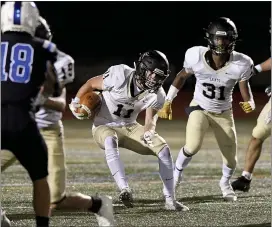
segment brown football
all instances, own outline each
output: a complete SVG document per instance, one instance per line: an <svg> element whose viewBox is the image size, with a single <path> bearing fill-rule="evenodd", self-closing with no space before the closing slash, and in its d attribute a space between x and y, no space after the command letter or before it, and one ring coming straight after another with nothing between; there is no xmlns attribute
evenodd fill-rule
<svg viewBox="0 0 272 227"><path fill-rule="evenodd" d="M99 109L102 100L101 99L101 94L100 92L96 92L92 91L85 94L81 97L79 97L80 99L80 104L83 106L76 112L81 113L82 113L87 117L88 115L91 120L95 115Z"/></svg>

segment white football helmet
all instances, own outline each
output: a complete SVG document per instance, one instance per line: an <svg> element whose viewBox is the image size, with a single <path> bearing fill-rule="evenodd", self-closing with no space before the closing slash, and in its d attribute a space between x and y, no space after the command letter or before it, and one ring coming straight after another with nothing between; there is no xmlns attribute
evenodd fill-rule
<svg viewBox="0 0 272 227"><path fill-rule="evenodd" d="M26 32L34 36L35 32L36 29L39 24L39 11L34 2L7 2L1 6L1 30L3 33L9 31L22 32Z"/></svg>

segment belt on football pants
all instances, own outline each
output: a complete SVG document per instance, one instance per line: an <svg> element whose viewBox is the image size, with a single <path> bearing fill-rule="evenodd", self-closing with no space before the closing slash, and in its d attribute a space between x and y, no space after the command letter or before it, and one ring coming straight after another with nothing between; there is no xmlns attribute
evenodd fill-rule
<svg viewBox="0 0 272 227"><path fill-rule="evenodd" d="M186 108L185 107L185 112L188 114L186 115L190 115L190 113L196 110L201 110L205 112L206 113L208 113L214 115L220 115L226 111L232 110L232 108L225 110L223 110L219 112L213 112L206 110L200 106L198 105L196 106L190 106Z"/></svg>

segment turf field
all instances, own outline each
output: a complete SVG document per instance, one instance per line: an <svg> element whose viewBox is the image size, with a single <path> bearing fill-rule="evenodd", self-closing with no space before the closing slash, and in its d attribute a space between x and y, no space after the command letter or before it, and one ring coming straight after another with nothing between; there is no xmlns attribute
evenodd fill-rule
<svg viewBox="0 0 272 227"><path fill-rule="evenodd" d="M117 222L117 226L169 226L194 227L199 226L208 227L217 226L222 227L226 226L230 227L265 227L271 225L271 197L270 153L271 147L269 139L265 142L262 155L256 167L252 188L249 193L238 193L238 201L234 203L223 202L218 184L221 176L221 156L214 138L211 132L207 133L202 148L185 171L183 183L177 192L177 198L191 209L186 213L167 211L163 210L164 202L162 196L162 184L159 180L157 158L152 156L141 156L130 151L121 149L120 153L125 165L130 185L134 191L135 207L130 209L124 208L117 200L118 192L104 160L104 155L93 142L90 127L83 121L68 120L64 122L65 126L68 175L67 191L77 191L88 194L103 193L113 196L114 200L115 217ZM19 164L12 166L1 175L2 189L2 204L12 222L13 226L34 226L34 219L32 207L32 192L31 183L25 171ZM158 124L158 131L168 142L172 150L174 160L176 159L179 149L184 144L186 121L168 121L160 120ZM96 226L96 220L92 214L81 212L74 213L68 212L55 212L51 220L51 226L74 226L78 227L87 226ZM239 151L238 158L238 168L235 175L240 175L243 166L245 149L255 121L235 121L238 134Z"/></svg>

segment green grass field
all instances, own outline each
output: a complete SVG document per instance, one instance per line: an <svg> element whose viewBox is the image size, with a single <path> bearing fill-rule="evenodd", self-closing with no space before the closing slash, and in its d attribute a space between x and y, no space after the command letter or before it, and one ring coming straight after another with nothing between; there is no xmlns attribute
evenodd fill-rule
<svg viewBox="0 0 272 227"><path fill-rule="evenodd" d="M134 191L135 207L130 209L125 208L117 201L118 192L104 159L104 155L93 142L90 127L86 121L68 120L64 122L65 128L68 175L67 190L71 192L76 191L90 195L97 193L111 195L114 199L114 209L117 226L169 226L194 227L198 226L209 227L217 226L222 227L262 227L271 226L271 184L270 139L265 142L262 155L256 167L251 190L247 193L238 193L238 201L234 203L223 202L218 184L221 176L221 155L215 140L211 132L207 133L202 148L184 172L184 180L177 193L177 198L190 208L190 211L184 213L180 212L165 211L162 195L162 184L159 178L157 158L152 156L141 156L130 151L121 149L120 153L125 165L130 186ZM2 189L2 204L12 222L13 226L34 226L34 218L32 206L32 191L31 182L24 169L20 165L16 164L9 168L1 175ZM166 121L160 120L158 124L158 132L164 137L171 147L174 160L175 160L180 148L185 143L185 121ZM85 226L97 226L94 215L83 212L54 212L50 226L61 226L65 227L72 226L80 227ZM255 121L236 121L236 125L238 137L238 164L235 177L240 175L244 162L245 150Z"/></svg>

